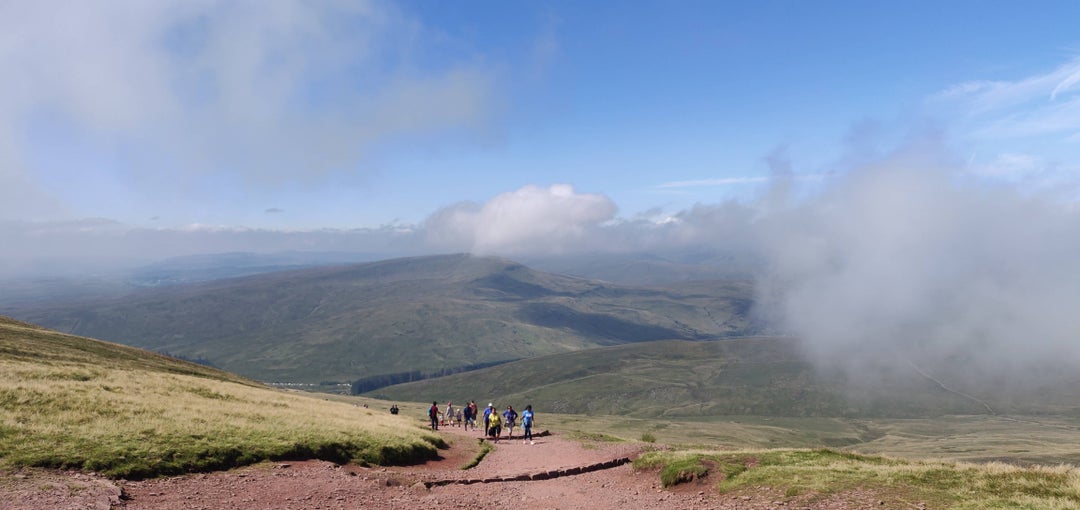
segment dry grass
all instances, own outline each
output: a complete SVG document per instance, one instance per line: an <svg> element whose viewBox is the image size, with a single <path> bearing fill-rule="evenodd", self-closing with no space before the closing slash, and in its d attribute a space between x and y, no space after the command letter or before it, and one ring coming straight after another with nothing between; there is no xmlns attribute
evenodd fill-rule
<svg viewBox="0 0 1080 510"><path fill-rule="evenodd" d="M395 464L414 462L435 456L443 440L424 431L407 418L310 395L285 393L265 388L226 374L132 349L7 322L0 324L0 465L70 468L99 472L109 476L132 478L228 468L269 459L316 458L340 462Z"/></svg>
<svg viewBox="0 0 1080 510"><path fill-rule="evenodd" d="M890 508L921 502L936 508L966 510L998 508L1021 509L1080 509L1080 470L1073 466L1023 467L998 463L980 464L912 461L878 456L867 456L819 449L815 450L744 450L724 452L690 451L667 452L655 451L642 456L634 465L640 469L660 468L662 481L667 487L695 477L710 476L722 492L738 493L765 486L783 491L788 497L805 501L833 497L855 491L872 495Z"/></svg>

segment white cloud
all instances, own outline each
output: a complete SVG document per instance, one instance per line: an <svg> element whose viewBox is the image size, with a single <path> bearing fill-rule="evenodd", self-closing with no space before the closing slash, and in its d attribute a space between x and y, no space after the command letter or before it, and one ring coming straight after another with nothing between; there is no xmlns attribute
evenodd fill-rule
<svg viewBox="0 0 1080 510"><path fill-rule="evenodd" d="M770 266L762 291L765 307L785 330L806 338L816 359L870 378L912 361L947 379L988 373L1002 379L1024 376L1049 363L1080 363L1080 316L1068 311L1080 306L1080 217L1070 204L1042 194L1025 194L1013 188L974 182L930 148L906 150L840 178L821 195L759 222L763 253Z"/></svg>
<svg viewBox="0 0 1080 510"><path fill-rule="evenodd" d="M39 188L55 181L114 182L113 190L131 189L133 195L179 197L226 180L245 186L274 186L336 172L356 171L356 163L379 144L402 138L483 125L489 114L494 73L464 56L436 70L420 70L411 63L424 55L422 27L395 11L393 4L367 1L251 2L110 0L103 2L3 2L0 8L0 110L5 142L2 181L21 179ZM57 168L40 168L39 154L60 149L77 161L95 160L100 162ZM3 208L3 217L38 217ZM54 185L52 195L77 192Z"/></svg>
<svg viewBox="0 0 1080 510"><path fill-rule="evenodd" d="M609 198L597 194L577 193L570 185L556 184L546 188L530 185L516 191L503 193L482 205L460 204L437 211L425 223L428 239L435 246L483 254L554 253L578 250L583 245L590 245L588 233L615 217L616 207Z"/></svg>

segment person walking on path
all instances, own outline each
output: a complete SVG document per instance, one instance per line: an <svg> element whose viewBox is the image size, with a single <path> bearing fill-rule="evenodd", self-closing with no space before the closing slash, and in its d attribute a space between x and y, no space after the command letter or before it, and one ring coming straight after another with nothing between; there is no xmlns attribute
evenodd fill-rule
<svg viewBox="0 0 1080 510"><path fill-rule="evenodd" d="M504 422L506 427L508 431L508 439L512 439L512 434L515 423L518 417L518 413L515 412L512 407L508 405L507 409L503 413Z"/></svg>
<svg viewBox="0 0 1080 510"><path fill-rule="evenodd" d="M431 429L437 431L439 424L439 409L437 401L433 401L432 405L429 409L429 416L431 424Z"/></svg>
<svg viewBox="0 0 1080 510"><path fill-rule="evenodd" d="M445 415L444 413L445 420L448 424L452 425L453 420L455 415L453 406L452 402L448 402L446 408Z"/></svg>
<svg viewBox="0 0 1080 510"><path fill-rule="evenodd" d="M490 428L490 418L492 414L498 414L494 412L494 407L491 402L487 407L484 412L482 435L488 435Z"/></svg>
<svg viewBox="0 0 1080 510"><path fill-rule="evenodd" d="M524 431L523 445L527 442L534 444L532 432L532 428L534 420L534 414L531 405L527 405L521 415L522 419L522 424Z"/></svg>
<svg viewBox="0 0 1080 510"><path fill-rule="evenodd" d="M501 434L502 425L499 413L492 408L493 412L490 413L488 420L489 424L488 435L493 438L494 442L497 443L500 438Z"/></svg>
<svg viewBox="0 0 1080 510"><path fill-rule="evenodd" d="M474 411L472 402L470 404L463 407L464 425L465 431L469 431L470 423L475 431Z"/></svg>

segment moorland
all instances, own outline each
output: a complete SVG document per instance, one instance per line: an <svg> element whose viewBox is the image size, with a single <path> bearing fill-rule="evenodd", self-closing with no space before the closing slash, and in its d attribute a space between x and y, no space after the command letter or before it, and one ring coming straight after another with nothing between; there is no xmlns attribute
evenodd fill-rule
<svg viewBox="0 0 1080 510"><path fill-rule="evenodd" d="M845 491L868 490L882 502L931 501L934 508L1079 508L1080 488L1074 464L1080 462L1078 405L1067 380L1046 379L1041 386L1001 392L998 387L963 387L963 378L917 372L879 386L855 386L843 375L822 370L802 357L797 339L773 333L752 317L753 286L747 281L692 282L644 287L540 272L507 260L457 255L299 269L150 289L106 298L35 302L13 307L20 320L0 318L0 409L0 469L71 469L129 479L223 470L272 460L315 459L360 466L412 464L438 458L463 445L422 428L422 402L470 399L537 406L548 429L583 442L630 442L655 452L639 457L635 469L656 471L664 485L707 478L710 491L737 493L767 486L800 501ZM263 384L279 377L305 381L350 381L418 371L417 381L375 387L362 396L282 391ZM174 359L153 350L206 359L219 368ZM399 417L385 412L388 398L403 406Z"/></svg>

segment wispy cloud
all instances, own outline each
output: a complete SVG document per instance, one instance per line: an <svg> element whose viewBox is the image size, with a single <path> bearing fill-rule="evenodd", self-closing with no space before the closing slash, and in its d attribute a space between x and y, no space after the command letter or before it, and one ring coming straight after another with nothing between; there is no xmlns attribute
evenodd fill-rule
<svg viewBox="0 0 1080 510"><path fill-rule="evenodd" d="M1080 94L1077 94L1080 83L1080 57L1070 61L1047 73L1022 78L1012 81L975 81L958 84L930 97L928 103L931 111L945 111L978 137L1007 138L1055 134L1069 137L1080 130Z"/></svg>
<svg viewBox="0 0 1080 510"><path fill-rule="evenodd" d="M928 98L926 104L927 114L945 121L956 144L970 153L966 170L973 175L1016 186L1031 192L1072 193L1074 200L1080 200L1076 185L1077 177L1080 172L1080 147L1075 143L1080 137L1080 58L1075 58L1050 71L1009 81L980 81L958 84Z"/></svg>
<svg viewBox="0 0 1080 510"><path fill-rule="evenodd" d="M933 96L930 100L961 101L974 113L998 111L1035 100L1056 101L1059 95L1071 91L1080 79L1080 58L1076 58L1047 73L1025 77L1012 81L973 81L957 84Z"/></svg>
<svg viewBox="0 0 1080 510"><path fill-rule="evenodd" d="M466 132L484 126L492 110L494 72L466 54L438 68L420 68L413 63L434 49L425 46L424 28L395 9L392 3L357 1L286 2L216 2L115 0L101 3L0 2L0 141L0 217L28 219L43 216L25 196L36 196L38 201L64 202L70 193L90 193L110 182L110 194L125 193L146 201L178 200L215 190L223 180L233 186L277 188L289 182L317 180L331 173L358 172L360 161L381 144L452 130ZM58 146L73 158L95 164L42 166L39 155ZM68 182L70 186L48 186L54 182Z"/></svg>

